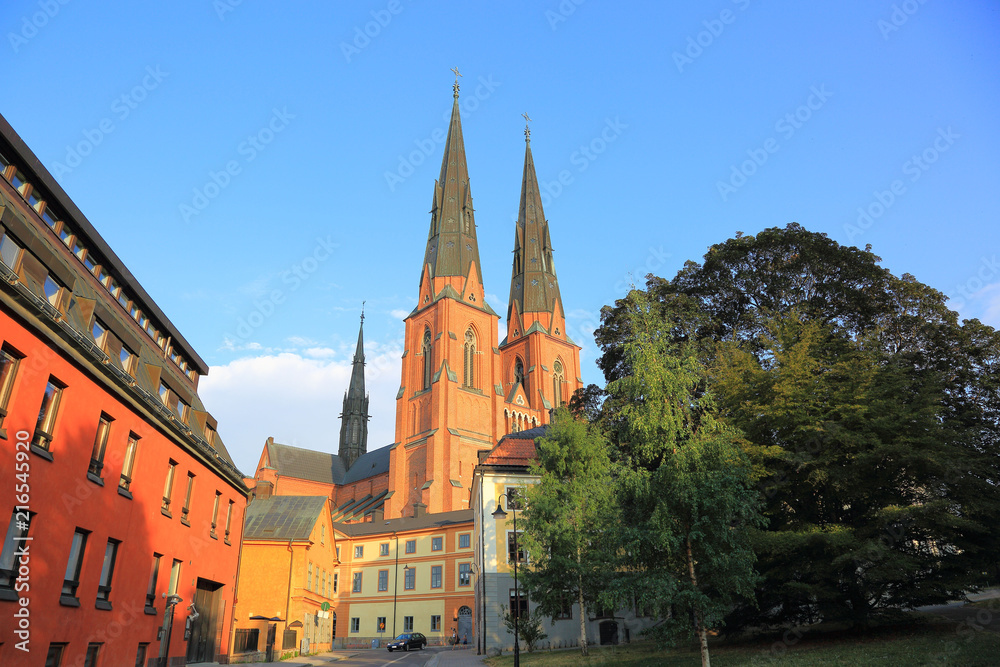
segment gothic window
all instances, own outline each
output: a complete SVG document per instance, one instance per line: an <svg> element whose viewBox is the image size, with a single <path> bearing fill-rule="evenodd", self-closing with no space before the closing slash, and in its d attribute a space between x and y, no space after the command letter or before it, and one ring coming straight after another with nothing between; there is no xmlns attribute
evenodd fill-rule
<svg viewBox="0 0 1000 667"><path fill-rule="evenodd" d="M514 373L514 380L515 384L521 383L523 387L525 384L524 371L523 363L520 358L516 358L515 362ZM527 388L525 385L525 392L527 393Z"/></svg>
<svg viewBox="0 0 1000 667"><path fill-rule="evenodd" d="M470 388L475 387L474 367L476 347L476 337L474 332L471 327L466 332L465 336L464 351L464 363L463 386Z"/></svg>
<svg viewBox="0 0 1000 667"><path fill-rule="evenodd" d="M432 376L432 353L431 334L429 329L425 329L422 347L423 361L423 389L426 390L430 388Z"/></svg>
<svg viewBox="0 0 1000 667"><path fill-rule="evenodd" d="M564 381L563 367L561 361L555 360L553 368L553 387L554 407L558 407L563 404L562 391L562 384Z"/></svg>

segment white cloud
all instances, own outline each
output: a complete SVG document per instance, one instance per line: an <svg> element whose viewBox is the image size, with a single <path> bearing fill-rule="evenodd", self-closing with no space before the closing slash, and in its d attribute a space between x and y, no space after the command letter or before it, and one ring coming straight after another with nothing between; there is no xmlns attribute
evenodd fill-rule
<svg viewBox="0 0 1000 667"><path fill-rule="evenodd" d="M312 358L289 352L244 357L220 366L212 366L208 376L201 378L199 393L207 408L218 420L220 434L240 471L252 475L267 437L272 436L280 443L332 453L337 453L342 402L351 374L350 359L340 361ZM372 345L372 352L366 355L366 387L370 396L369 451L394 442L395 414L395 396L398 389L401 368L400 351L390 346Z"/></svg>
<svg viewBox="0 0 1000 667"><path fill-rule="evenodd" d="M392 309L389 314L395 319L404 320L411 312L406 310L401 309Z"/></svg>
<svg viewBox="0 0 1000 667"><path fill-rule="evenodd" d="M309 347L304 352L305 356L320 359L328 359L337 356L337 351L328 347Z"/></svg>

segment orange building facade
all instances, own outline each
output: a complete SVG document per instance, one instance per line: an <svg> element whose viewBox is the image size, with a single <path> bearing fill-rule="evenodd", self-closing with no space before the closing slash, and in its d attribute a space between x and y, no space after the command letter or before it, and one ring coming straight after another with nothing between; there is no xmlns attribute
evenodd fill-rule
<svg viewBox="0 0 1000 667"><path fill-rule="evenodd" d="M0 528L5 536L0 552L0 665L119 665L182 664L227 655L244 509L248 492L197 393L198 379L208 368L10 126L0 117L0 481Z"/></svg>

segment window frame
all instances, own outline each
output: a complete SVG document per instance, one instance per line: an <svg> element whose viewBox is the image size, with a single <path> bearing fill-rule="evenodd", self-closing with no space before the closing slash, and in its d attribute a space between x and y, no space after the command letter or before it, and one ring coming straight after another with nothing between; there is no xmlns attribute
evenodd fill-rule
<svg viewBox="0 0 1000 667"><path fill-rule="evenodd" d="M443 536L435 536L431 538L431 551L434 552L439 551L443 551Z"/></svg>
<svg viewBox="0 0 1000 667"><path fill-rule="evenodd" d="M115 567L118 551L121 541L113 538L109 538L106 544L102 568L98 584L96 603L96 607L108 610L112 610L112 604L109 598L111 593Z"/></svg>
<svg viewBox="0 0 1000 667"><path fill-rule="evenodd" d="M458 548L471 548L471 533L463 533L458 535Z"/></svg>
<svg viewBox="0 0 1000 667"><path fill-rule="evenodd" d="M363 572L354 572L352 578L352 593L361 593L363 585Z"/></svg>
<svg viewBox="0 0 1000 667"><path fill-rule="evenodd" d="M21 563L21 556L18 552L18 544L23 543L28 536L34 513L20 510L16 506L12 512L3 543L0 547L0 575L5 579L0 586L0 599L13 600L20 596L14 591L16 579ZM9 561L9 567L4 567L5 561Z"/></svg>
<svg viewBox="0 0 1000 667"><path fill-rule="evenodd" d="M3 428L3 422L8 413L8 408L21 362L25 356L5 342L0 348L0 437L6 437Z"/></svg>
<svg viewBox="0 0 1000 667"><path fill-rule="evenodd" d="M54 377L50 375L44 392L31 442L32 446L47 453L51 454L51 445L54 438L54 433L63 393L67 386Z"/></svg>
<svg viewBox="0 0 1000 667"><path fill-rule="evenodd" d="M78 607L80 603L77 594L79 588L83 562L85 555L88 538L91 532L78 527L74 531L69 553L60 596L60 604L64 606L71 606Z"/></svg>
<svg viewBox="0 0 1000 667"><path fill-rule="evenodd" d="M472 570L472 562L463 562L458 564L458 586L464 587L465 586L471 586Z"/></svg>
<svg viewBox="0 0 1000 667"><path fill-rule="evenodd" d="M168 461L168 468L164 484L161 506L161 513L169 518L173 518L169 508L172 501L173 485L178 463L170 458Z"/></svg>
<svg viewBox="0 0 1000 667"><path fill-rule="evenodd" d="M404 567L404 590L415 590L416 570L417 570L416 565L412 567Z"/></svg>
<svg viewBox="0 0 1000 667"><path fill-rule="evenodd" d="M377 592L388 592L388 576L389 572L387 569L378 570L378 579Z"/></svg>
<svg viewBox="0 0 1000 667"><path fill-rule="evenodd" d="M147 589L145 603L145 612L148 614L156 614L155 606L156 598L156 589L158 581L158 575L163 555L158 553L154 552Z"/></svg>
<svg viewBox="0 0 1000 667"><path fill-rule="evenodd" d="M440 565L432 565L430 569L430 589L439 589L443 587L443 567Z"/></svg>
<svg viewBox="0 0 1000 667"><path fill-rule="evenodd" d="M406 540L404 544L404 554L412 554L416 553L416 539L412 540Z"/></svg>
<svg viewBox="0 0 1000 667"><path fill-rule="evenodd" d="M92 450L90 462L88 468L88 478L98 483L103 486L103 479L101 473L103 472L105 455L112 424L115 420L105 413L101 412Z"/></svg>

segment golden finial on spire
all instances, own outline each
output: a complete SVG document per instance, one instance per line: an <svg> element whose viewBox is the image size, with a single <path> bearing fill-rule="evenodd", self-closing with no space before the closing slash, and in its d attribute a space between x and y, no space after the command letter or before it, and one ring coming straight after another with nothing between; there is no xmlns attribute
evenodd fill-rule
<svg viewBox="0 0 1000 667"><path fill-rule="evenodd" d="M453 89L454 97L457 99L459 95L459 88L458 77L462 76L457 67L453 68L450 69L456 76L455 82L453 85Z"/></svg>
<svg viewBox="0 0 1000 667"><path fill-rule="evenodd" d="M526 112L521 115L526 119L526 124L524 132L526 140L526 143L530 143L530 128L527 123L532 120Z"/></svg>

